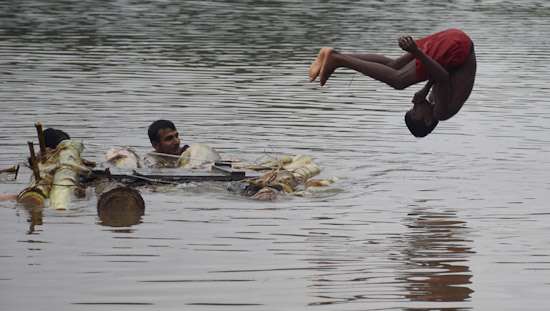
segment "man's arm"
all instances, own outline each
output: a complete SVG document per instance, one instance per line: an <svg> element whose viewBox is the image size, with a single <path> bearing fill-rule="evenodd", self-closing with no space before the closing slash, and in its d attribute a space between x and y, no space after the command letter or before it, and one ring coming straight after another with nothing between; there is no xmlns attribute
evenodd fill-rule
<svg viewBox="0 0 550 311"><path fill-rule="evenodd" d="M449 80L449 74L447 70L417 47L416 42L409 36L405 36L399 38L398 42L400 47L404 50L410 53L422 62L425 66L429 76L436 82L444 82Z"/></svg>
<svg viewBox="0 0 550 311"><path fill-rule="evenodd" d="M17 194L0 194L0 201L16 201L18 196Z"/></svg>

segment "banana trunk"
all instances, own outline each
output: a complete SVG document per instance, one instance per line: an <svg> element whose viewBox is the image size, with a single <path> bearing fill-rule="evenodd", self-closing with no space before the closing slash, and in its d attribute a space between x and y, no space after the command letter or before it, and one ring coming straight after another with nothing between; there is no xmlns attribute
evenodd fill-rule
<svg viewBox="0 0 550 311"><path fill-rule="evenodd" d="M309 179L319 174L320 170L319 166L312 162L299 167L298 167L292 171L292 173L297 180L301 183L304 183Z"/></svg>
<svg viewBox="0 0 550 311"><path fill-rule="evenodd" d="M83 150L83 145L78 142L70 140L65 140L58 145L57 160L57 168L53 176L52 188L50 194L50 207L59 210L63 210L67 209L72 196L77 189L80 171L84 169L80 155Z"/></svg>

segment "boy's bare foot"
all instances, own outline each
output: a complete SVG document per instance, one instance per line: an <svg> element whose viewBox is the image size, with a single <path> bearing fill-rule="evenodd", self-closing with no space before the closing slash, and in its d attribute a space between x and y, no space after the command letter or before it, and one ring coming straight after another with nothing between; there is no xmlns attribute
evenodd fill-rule
<svg viewBox="0 0 550 311"><path fill-rule="evenodd" d="M319 75L320 77L320 85L323 87L336 68L336 64L333 62L335 61L333 55L336 52L331 48L324 48L324 51L320 51L323 55L322 62Z"/></svg>
<svg viewBox="0 0 550 311"><path fill-rule="evenodd" d="M309 69L309 76L310 82L314 81L319 75L328 51L330 51L333 49L329 48L328 48L324 47L326 48L321 48L315 60L311 65Z"/></svg>

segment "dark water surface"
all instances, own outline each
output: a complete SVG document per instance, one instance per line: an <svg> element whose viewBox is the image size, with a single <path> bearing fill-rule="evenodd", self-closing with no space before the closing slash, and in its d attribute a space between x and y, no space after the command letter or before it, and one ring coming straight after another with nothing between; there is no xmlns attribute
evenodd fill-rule
<svg viewBox="0 0 550 311"><path fill-rule="evenodd" d="M74 1L2 0L0 4L0 169L25 160L28 140L35 140L34 122L64 129L87 146L83 157L99 162L110 146L133 146L142 154L150 149L145 129L152 120L165 117L175 121L186 143L201 142L216 147L224 156L251 160L283 153L312 155L322 168L321 178L339 177L339 181L324 192L267 203L250 201L225 192L223 185L189 185L174 189L144 190L146 212L140 224L122 228L101 225L95 209L96 199L91 190L87 199L74 202L71 211L31 211L8 202L0 202L0 310L294 310L547 310L550 295L550 213L547 208L550 189L550 6L547 1L242 1L233 2L164 0ZM323 89L307 80L307 68L321 46L335 46L345 51L366 51L400 56L395 38L405 33L417 37L450 27L461 27L474 39L478 60L478 74L473 94L457 116L440 124L430 137L419 140L409 135L402 119L417 86L399 92L351 71L339 70ZM16 182L0 175L0 193L16 193L26 185L30 174L26 168Z"/></svg>

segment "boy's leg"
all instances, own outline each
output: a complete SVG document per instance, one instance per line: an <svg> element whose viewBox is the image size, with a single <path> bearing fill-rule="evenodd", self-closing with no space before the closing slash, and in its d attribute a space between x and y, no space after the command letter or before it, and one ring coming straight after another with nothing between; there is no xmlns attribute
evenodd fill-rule
<svg viewBox="0 0 550 311"><path fill-rule="evenodd" d="M377 54L345 54L365 61L375 62L386 65L395 69L400 69L404 67L409 62L414 59L413 55L409 53L405 53L405 54L395 59L387 57L383 55Z"/></svg>
<svg viewBox="0 0 550 311"><path fill-rule="evenodd" d="M385 55L368 53L369 54L346 54L346 55L365 61L373 62L385 65L390 67L394 69L401 69L415 57L411 54L407 53L395 59L384 56ZM331 49L329 48L322 48L319 53L316 59L310 67L309 71L309 75L310 81L314 81L319 74L321 70L322 61L325 56L324 54Z"/></svg>
<svg viewBox="0 0 550 311"><path fill-rule="evenodd" d="M404 64L400 69L395 69L387 65L371 61L367 61L348 55L338 53L331 49L325 48L320 53L318 59L318 63L320 63L320 83L322 87L329 78L335 69L342 67L349 68L368 76L376 80L383 82L396 89L403 89L422 80L417 78L416 73L416 66L414 58L406 55L400 58L401 64L406 60L412 59L408 63Z"/></svg>

